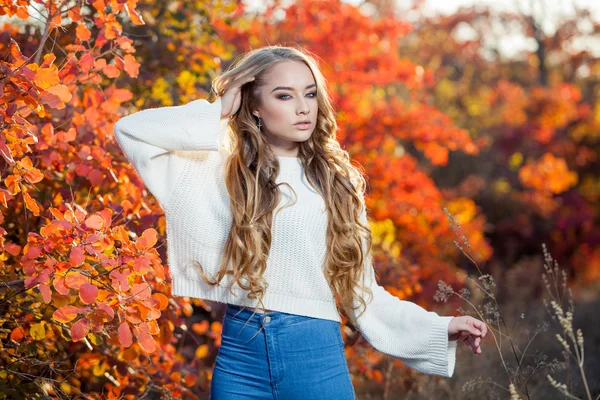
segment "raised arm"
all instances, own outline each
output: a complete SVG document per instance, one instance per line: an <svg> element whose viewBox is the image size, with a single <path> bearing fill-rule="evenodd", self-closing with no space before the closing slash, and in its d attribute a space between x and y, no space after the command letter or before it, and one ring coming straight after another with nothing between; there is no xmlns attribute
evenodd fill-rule
<svg viewBox="0 0 600 400"><path fill-rule="evenodd" d="M357 327L372 346L381 352L400 359L410 367L422 373L452 377L454 370L457 341L448 341L448 325L453 316L440 316L434 312L430 312L412 302L401 300L388 292L376 282L371 254L365 258L365 282L373 293L372 299L366 295L367 306L365 311L357 321ZM363 310L362 305L357 311L348 310L354 318ZM367 223L366 210L362 215L362 222ZM359 301L355 300L354 307L359 306Z"/></svg>
<svg viewBox="0 0 600 400"><path fill-rule="evenodd" d="M227 118L221 118L221 98L217 98L216 102L210 103L204 99L194 100L183 105L151 108L136 112L120 119L114 126L116 140L142 179L144 183L165 209L167 200L183 167L184 159L173 155L173 151L219 151L223 142L228 122Z"/></svg>

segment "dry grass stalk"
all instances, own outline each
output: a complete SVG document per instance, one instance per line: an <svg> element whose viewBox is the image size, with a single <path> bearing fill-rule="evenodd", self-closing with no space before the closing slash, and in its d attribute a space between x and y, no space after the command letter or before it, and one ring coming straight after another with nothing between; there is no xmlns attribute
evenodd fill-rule
<svg viewBox="0 0 600 400"><path fill-rule="evenodd" d="M438 284L438 289L434 298L437 302L445 302L453 295L458 297L471 307L476 317L483 321L487 324L509 382L508 388L490 380L471 381L464 385L463 390L468 391L481 384L492 384L506 391L510 396L511 400L521 400L519 389L523 391L525 398L530 399L527 383L533 374L547 368L552 372L563 369L569 366L569 356L573 357L577 364L585 387L587 400L592 400L583 365L584 358L583 333L579 328L575 334L572 324L574 308L572 300L572 294L566 283L566 273L562 271L562 279L558 279L560 270L557 262L552 259L543 243L544 263L545 272L541 275L545 285L552 299L550 304L554 313L549 312L551 318L560 322L564 336L557 334L557 339L563 348L566 363L562 363L555 359L548 363L541 359L534 367L524 367L523 360L532 342L539 333L547 330L549 324L544 322L537 329L523 350L519 355L519 347L513 338L501 312L496 296L496 284L493 277L489 274L483 274L480 268L471 252L471 247L458 222L444 207L452 230L462 240L462 245L455 241L456 246L475 266L480 276L475 280L468 276L464 276L483 297L482 306L477 306L470 300L471 291L468 287L457 292L449 285L440 280ZM516 369L510 368L501 351L503 340L507 340L517 365ZM570 393L566 385L557 382L547 373L548 379L552 386L561 391L568 399L580 399ZM565 296L568 292L569 311L564 312L562 306ZM469 314L460 307L459 312L464 315ZM546 309L550 310L547 301L543 299ZM531 374L525 375L525 369L531 370ZM524 313L519 317L524 319ZM572 346L566 340L570 339ZM595 399L600 400L600 395Z"/></svg>

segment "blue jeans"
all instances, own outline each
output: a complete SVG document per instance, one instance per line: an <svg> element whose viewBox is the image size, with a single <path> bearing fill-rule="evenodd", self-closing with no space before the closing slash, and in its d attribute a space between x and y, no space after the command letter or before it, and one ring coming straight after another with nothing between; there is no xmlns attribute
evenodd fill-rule
<svg viewBox="0 0 600 400"><path fill-rule="evenodd" d="M236 400L240 399L303 400L319 399L354 400L355 395L345 355L339 322L280 312L271 312L263 313L228 304L223 320L222 340L215 363L212 378L210 400Z"/></svg>

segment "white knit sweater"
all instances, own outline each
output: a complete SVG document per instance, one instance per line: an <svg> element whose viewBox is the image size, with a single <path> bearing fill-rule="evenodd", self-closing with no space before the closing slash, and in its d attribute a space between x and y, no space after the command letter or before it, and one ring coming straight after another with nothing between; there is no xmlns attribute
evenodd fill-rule
<svg viewBox="0 0 600 400"><path fill-rule="evenodd" d="M156 198L165 212L167 227L167 254L174 296L185 296L257 308L256 300L250 301L246 296L247 292L234 285L234 296L229 292L230 276L226 276L219 287L205 284L192 260L198 260L211 277L215 277L232 219L229 197L224 180L224 162L229 155L223 146L227 129L227 119L220 119L221 100L210 103L202 98L183 105L146 109L120 119L114 126L116 139L148 189ZM268 286L263 302L266 309L342 322L323 272L326 249L327 214L324 201L306 180L301 162L295 157L278 157L281 171L276 183L286 182L293 187L298 197L295 205L279 210L283 206L295 199L285 184L281 186L281 201L274 213L272 243L265 276ZM358 321L358 328L370 344L378 350L401 360L417 371L449 377L453 376L457 341L448 341L448 325L452 317L429 312L412 302L400 300L376 283L371 255L365 261L366 277L374 296ZM366 213L362 213L363 222L367 222Z"/></svg>

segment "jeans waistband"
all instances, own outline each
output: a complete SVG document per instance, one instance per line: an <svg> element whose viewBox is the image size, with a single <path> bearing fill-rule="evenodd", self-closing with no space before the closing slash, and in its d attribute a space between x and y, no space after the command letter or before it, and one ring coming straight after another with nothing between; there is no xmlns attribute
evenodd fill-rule
<svg viewBox="0 0 600 400"><path fill-rule="evenodd" d="M225 315L225 317L255 326L260 327L267 323L272 327L281 326L286 326L305 321L318 319L313 317L299 315L276 311L271 311L264 313L260 311L256 311L249 308L231 304L227 304Z"/></svg>

